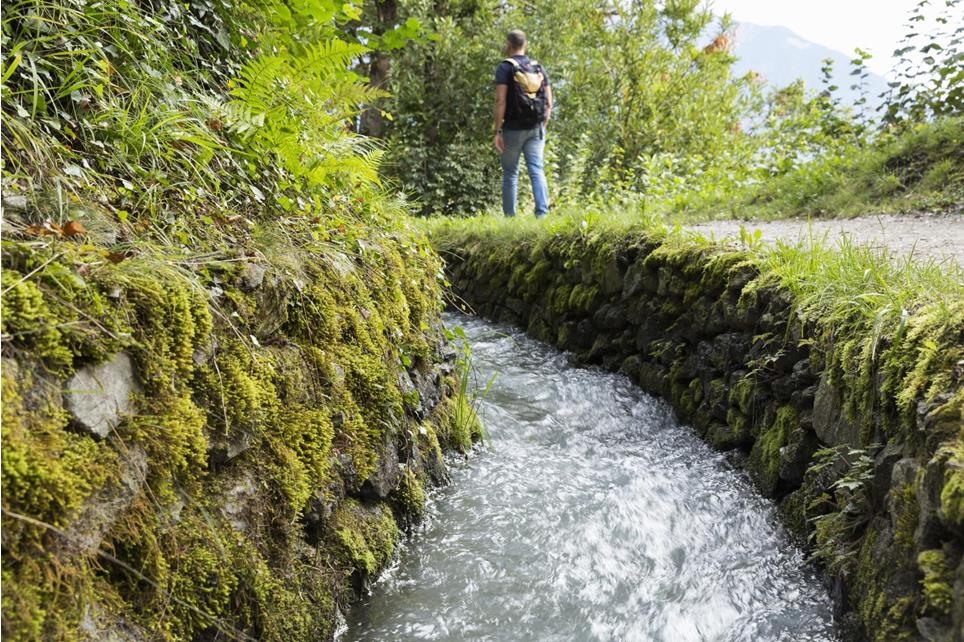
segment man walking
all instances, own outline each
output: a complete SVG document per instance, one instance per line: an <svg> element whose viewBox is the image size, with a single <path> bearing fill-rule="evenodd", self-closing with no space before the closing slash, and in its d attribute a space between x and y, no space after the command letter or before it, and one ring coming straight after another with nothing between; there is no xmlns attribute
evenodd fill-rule
<svg viewBox="0 0 964 642"><path fill-rule="evenodd" d="M548 77L544 69L526 56L526 39L523 31L513 30L508 33L505 48L506 58L496 67L495 78L496 89L494 110L495 148L500 154L502 170L502 206L504 214L510 217L515 215L520 155L524 155L535 202L535 216L540 219L548 213L548 190L543 165L546 126L552 111L552 95Z"/></svg>

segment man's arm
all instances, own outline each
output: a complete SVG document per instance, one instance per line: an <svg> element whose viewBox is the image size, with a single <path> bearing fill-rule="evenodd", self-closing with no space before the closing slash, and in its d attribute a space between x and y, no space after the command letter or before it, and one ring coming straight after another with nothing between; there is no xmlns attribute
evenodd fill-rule
<svg viewBox="0 0 964 642"><path fill-rule="evenodd" d="M496 84L495 99L493 110L495 138L494 143L496 149L500 154L503 150L502 126L504 119L506 106L507 84Z"/></svg>
<svg viewBox="0 0 964 642"><path fill-rule="evenodd" d="M550 120L553 108L553 96L551 86L547 84L546 89L546 93L547 105L545 123L547 125Z"/></svg>

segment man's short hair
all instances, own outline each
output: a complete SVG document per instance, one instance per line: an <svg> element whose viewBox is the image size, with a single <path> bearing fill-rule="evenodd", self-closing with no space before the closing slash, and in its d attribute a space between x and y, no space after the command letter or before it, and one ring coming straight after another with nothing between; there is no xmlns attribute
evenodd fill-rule
<svg viewBox="0 0 964 642"><path fill-rule="evenodd" d="M522 50L526 45L526 37L523 31L519 30L510 30L507 35L507 42L512 50Z"/></svg>

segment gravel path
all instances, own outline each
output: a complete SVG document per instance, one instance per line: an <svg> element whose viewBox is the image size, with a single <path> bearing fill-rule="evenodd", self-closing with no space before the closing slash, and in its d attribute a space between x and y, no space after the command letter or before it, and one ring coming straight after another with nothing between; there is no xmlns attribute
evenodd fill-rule
<svg viewBox="0 0 964 642"><path fill-rule="evenodd" d="M735 220L715 221L688 226L688 228L715 239L738 237L741 224L750 232L757 229L761 230L764 242L779 239L790 241L806 239L811 233L817 238L826 238L828 242L837 242L845 236L858 243L878 247L885 246L899 255L941 260L953 260L964 267L964 213L958 212L946 214L933 214L929 213L898 215L865 216L851 219L815 220L811 222L797 219L772 221L741 221Z"/></svg>

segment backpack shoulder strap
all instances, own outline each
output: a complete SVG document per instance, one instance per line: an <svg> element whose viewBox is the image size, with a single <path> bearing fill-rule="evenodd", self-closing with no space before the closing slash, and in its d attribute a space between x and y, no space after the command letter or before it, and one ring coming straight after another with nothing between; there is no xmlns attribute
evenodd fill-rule
<svg viewBox="0 0 964 642"><path fill-rule="evenodd" d="M515 60L513 58L509 57L504 59L503 62L507 62L509 63L518 70L519 70L521 69L521 65Z"/></svg>

